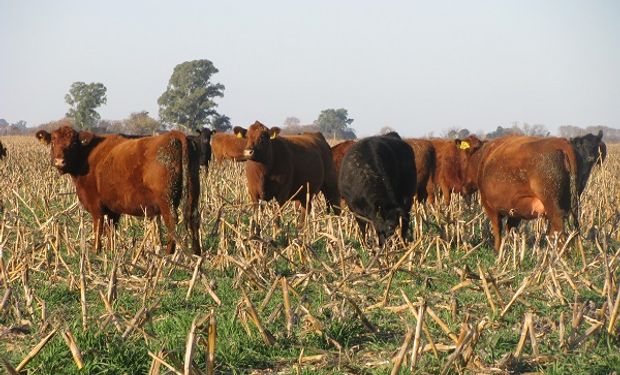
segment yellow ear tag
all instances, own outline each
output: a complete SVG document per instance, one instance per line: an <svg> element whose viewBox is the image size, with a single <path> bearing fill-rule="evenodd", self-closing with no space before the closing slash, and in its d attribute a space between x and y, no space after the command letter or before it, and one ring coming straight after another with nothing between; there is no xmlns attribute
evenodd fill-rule
<svg viewBox="0 0 620 375"><path fill-rule="evenodd" d="M470 144L469 143L465 141L461 141L459 147L460 149L465 150L469 148L470 148Z"/></svg>
<svg viewBox="0 0 620 375"><path fill-rule="evenodd" d="M277 133L274 132L271 136L270 139L275 139L277 137Z"/></svg>
<svg viewBox="0 0 620 375"><path fill-rule="evenodd" d="M237 138L242 138L243 137L241 133L239 132L237 132L236 135Z"/></svg>

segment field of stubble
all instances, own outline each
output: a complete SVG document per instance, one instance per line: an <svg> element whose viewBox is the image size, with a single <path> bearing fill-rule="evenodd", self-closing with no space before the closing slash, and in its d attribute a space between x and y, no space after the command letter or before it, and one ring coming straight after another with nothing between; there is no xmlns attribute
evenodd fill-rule
<svg viewBox="0 0 620 375"><path fill-rule="evenodd" d="M202 171L201 236L204 257L195 257L183 248L171 256L163 256L157 222L123 216L115 236L100 254L91 253L93 234L90 216L81 208L69 177L60 175L50 166L49 151L32 137L2 137L10 155L0 163L0 366L7 373L51 374L282 373L286 374L393 373L519 373L523 372L605 374L620 370L620 147L611 145L605 167L595 169L581 200L582 246L557 247L554 239L546 238L544 221L530 222L508 238L499 256L493 252L488 221L477 202L469 206L457 197L449 207L414 205L412 219L413 242L406 244L394 239L382 250L361 242L355 221L349 211L338 217L327 213L322 195L304 223L293 204L280 208L273 202L263 205L255 216L249 203L242 164L212 165L208 175Z"/></svg>

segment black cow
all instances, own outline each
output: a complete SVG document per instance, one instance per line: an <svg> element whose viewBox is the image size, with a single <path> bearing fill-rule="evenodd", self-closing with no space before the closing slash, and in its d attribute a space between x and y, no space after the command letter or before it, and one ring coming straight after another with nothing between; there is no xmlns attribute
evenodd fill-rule
<svg viewBox="0 0 620 375"><path fill-rule="evenodd" d="M365 235L367 221L371 222L376 230L380 246L393 234L402 219L401 235L406 241L409 222L409 214L416 188L416 167L414 153L411 147L394 132L384 135L371 137L363 139L352 146L344 157L339 175L339 183L341 195L349 207L354 213L362 234Z"/></svg>
<svg viewBox="0 0 620 375"><path fill-rule="evenodd" d="M208 168L208 164L211 158L211 136L217 132L206 128L202 128L197 130L199 135L191 135L186 137L198 147L200 154L199 164Z"/></svg>
<svg viewBox="0 0 620 375"><path fill-rule="evenodd" d="M0 160L2 160L5 156L6 158L7 153L6 149L2 143L1 141L0 144Z"/></svg>

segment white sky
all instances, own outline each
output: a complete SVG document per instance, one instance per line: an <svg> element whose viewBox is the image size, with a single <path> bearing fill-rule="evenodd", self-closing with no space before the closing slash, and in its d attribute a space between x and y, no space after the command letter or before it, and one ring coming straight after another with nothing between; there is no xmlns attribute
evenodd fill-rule
<svg viewBox="0 0 620 375"><path fill-rule="evenodd" d="M84 1L0 0L0 117L12 122L25 119L30 126L61 118L68 108L63 99L73 81L102 82L107 88L108 104L98 110L105 119L124 119L132 112L146 110L157 117L157 99L164 90L175 65L184 61L205 58L211 60L220 71L212 80L226 85L225 97L218 100L220 112L230 116L234 125L248 125L256 119L270 125L281 125L287 116L295 116L310 124L324 108L347 108L359 135L370 135L387 124L406 136L418 136L455 127L488 131L515 121L546 125L551 131L564 124L620 126L620 1L476 1L319 1Z"/></svg>

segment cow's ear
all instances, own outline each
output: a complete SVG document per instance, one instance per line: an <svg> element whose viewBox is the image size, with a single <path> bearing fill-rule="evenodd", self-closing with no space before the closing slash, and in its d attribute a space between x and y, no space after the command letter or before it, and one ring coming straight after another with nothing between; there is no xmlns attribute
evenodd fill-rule
<svg viewBox="0 0 620 375"><path fill-rule="evenodd" d="M39 130L35 135L39 142L45 145L48 145L51 141L51 134L48 132L44 130Z"/></svg>
<svg viewBox="0 0 620 375"><path fill-rule="evenodd" d="M202 132L201 129L196 129L196 131L199 135L203 133Z"/></svg>
<svg viewBox="0 0 620 375"><path fill-rule="evenodd" d="M280 134L281 130L279 127L273 127L269 129L269 134L271 139L274 139Z"/></svg>
<svg viewBox="0 0 620 375"><path fill-rule="evenodd" d="M79 139L81 144L85 146L91 143L91 142L95 136L93 133L89 132L80 132L79 135Z"/></svg>
<svg viewBox="0 0 620 375"><path fill-rule="evenodd" d="M235 126L233 129L233 131L236 137L239 138L244 138L246 137L247 129L244 128L239 126Z"/></svg>
<svg viewBox="0 0 620 375"><path fill-rule="evenodd" d="M471 147L469 143L470 142L468 142L464 140L456 139L455 142L456 147L462 150L466 150L470 148Z"/></svg>

